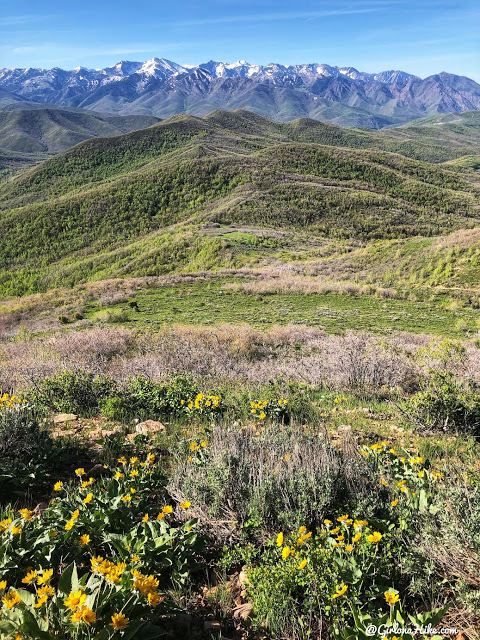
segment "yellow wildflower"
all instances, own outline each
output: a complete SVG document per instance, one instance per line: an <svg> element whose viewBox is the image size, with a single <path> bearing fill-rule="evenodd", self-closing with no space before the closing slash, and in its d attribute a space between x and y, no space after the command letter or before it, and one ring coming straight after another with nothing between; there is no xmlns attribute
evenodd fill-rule
<svg viewBox="0 0 480 640"><path fill-rule="evenodd" d="M348 588L348 586L342 583L343 584L339 587L337 587L337 591L336 592L332 597L334 599L342 596L343 595L344 595Z"/></svg>
<svg viewBox="0 0 480 640"><path fill-rule="evenodd" d="M2 599L2 601L6 608L8 610L12 609L15 605L21 602L21 598L19 594L16 590L13 589L7 593Z"/></svg>
<svg viewBox="0 0 480 640"><path fill-rule="evenodd" d="M37 594L40 598L41 597L46 595L47 597L55 595L55 591L53 587L51 585L47 584L38 589Z"/></svg>
<svg viewBox="0 0 480 640"><path fill-rule="evenodd" d="M301 570L305 568L307 564L307 559L303 559L298 566L298 569Z"/></svg>
<svg viewBox="0 0 480 640"><path fill-rule="evenodd" d="M289 546L285 546L282 551L282 557L283 559L287 559L293 552L293 551Z"/></svg>
<svg viewBox="0 0 480 640"><path fill-rule="evenodd" d="M91 541L91 539L89 535L87 534L85 534L80 537L80 542L81 546L87 546Z"/></svg>
<svg viewBox="0 0 480 640"><path fill-rule="evenodd" d="M128 625L130 620L122 613L117 613L113 615L112 614L111 619L112 621L110 625L111 626L116 630L121 630L125 629Z"/></svg>
<svg viewBox="0 0 480 640"><path fill-rule="evenodd" d="M30 584L36 580L37 576L37 571L35 570L31 570L33 571L28 572L26 576L22 579L22 583L25 584Z"/></svg>
<svg viewBox="0 0 480 640"><path fill-rule="evenodd" d="M84 498L83 502L84 504L88 504L92 501L93 497L93 495L92 493L88 493L86 497Z"/></svg>
<svg viewBox="0 0 480 640"><path fill-rule="evenodd" d="M45 570L41 573L43 574L37 578L37 583L38 585L42 585L48 583L53 575L53 569L47 569L49 570Z"/></svg>
<svg viewBox="0 0 480 640"><path fill-rule="evenodd" d="M187 501L183 502L181 502L180 505L181 508L186 510L191 506L191 502Z"/></svg>
<svg viewBox="0 0 480 640"><path fill-rule="evenodd" d="M38 598L34 605L35 608L39 608L43 606L48 600L48 595L43 595Z"/></svg>
<svg viewBox="0 0 480 640"><path fill-rule="evenodd" d="M85 469L83 468L78 468L75 470L75 474L78 476L81 476L85 474Z"/></svg>
<svg viewBox="0 0 480 640"><path fill-rule="evenodd" d="M147 599L149 604L154 607L159 605L162 600L162 598L158 593L154 592L152 592L148 594Z"/></svg>
<svg viewBox="0 0 480 640"><path fill-rule="evenodd" d="M368 536L367 539L368 541L372 543L376 543L380 541L383 536L380 532L374 532L374 533Z"/></svg>
<svg viewBox="0 0 480 640"><path fill-rule="evenodd" d="M76 611L80 607L83 605L86 600L86 594L81 590L76 590L78 591L71 592L67 598L64 602L65 606L72 611Z"/></svg>
<svg viewBox="0 0 480 640"><path fill-rule="evenodd" d="M392 592L394 591L389 590L384 593L385 598L387 603L391 605L393 605L397 602L398 602L400 598L399 594Z"/></svg>
<svg viewBox="0 0 480 640"><path fill-rule="evenodd" d="M284 537L284 536L283 532L281 532L277 535L276 542L277 546L280 547L283 545Z"/></svg>
<svg viewBox="0 0 480 640"><path fill-rule="evenodd" d="M89 625L94 623L96 619L96 614L87 606L83 605L74 612L70 619L73 622L83 622Z"/></svg>

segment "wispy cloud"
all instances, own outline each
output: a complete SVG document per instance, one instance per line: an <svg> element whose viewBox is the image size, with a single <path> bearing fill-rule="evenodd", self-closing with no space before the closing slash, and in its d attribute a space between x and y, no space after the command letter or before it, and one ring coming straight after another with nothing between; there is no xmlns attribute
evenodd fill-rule
<svg viewBox="0 0 480 640"><path fill-rule="evenodd" d="M372 13L384 10L385 7L389 6L394 3L386 2L373 6L360 8L338 9L314 11L282 12L275 12L259 14L249 14L230 16L226 16L198 19L177 21L170 24L178 26L192 26L214 24L220 24L246 22L261 22L278 21L302 19L308 20L318 18L323 18L348 15Z"/></svg>
<svg viewBox="0 0 480 640"><path fill-rule="evenodd" d="M55 17L51 15L33 15L20 15L4 16L0 17L0 27L19 26L24 25L31 24L36 22L49 20Z"/></svg>

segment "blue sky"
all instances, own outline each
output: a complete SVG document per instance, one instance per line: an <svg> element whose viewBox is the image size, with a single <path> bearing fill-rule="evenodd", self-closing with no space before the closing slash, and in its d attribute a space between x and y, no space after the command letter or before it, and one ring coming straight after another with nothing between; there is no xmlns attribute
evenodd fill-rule
<svg viewBox="0 0 480 640"><path fill-rule="evenodd" d="M0 67L54 67L73 68L80 65L95 68L108 66L120 60L145 60L154 56L163 57L185 64L198 64L212 59L230 62L240 59L262 64L270 62L291 63L314 62L353 67L370 72L391 69L401 69L424 77L443 70L471 77L480 82L480 5L477 0L452 1L448 0L289 0L192 0L186 1L83 0L79 2L52 0L1 0L0 25Z"/></svg>

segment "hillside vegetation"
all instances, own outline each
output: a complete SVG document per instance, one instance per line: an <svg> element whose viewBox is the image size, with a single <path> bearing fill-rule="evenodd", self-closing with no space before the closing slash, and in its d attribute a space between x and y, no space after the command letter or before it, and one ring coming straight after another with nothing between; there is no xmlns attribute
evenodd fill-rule
<svg viewBox="0 0 480 640"><path fill-rule="evenodd" d="M479 224L478 187L473 171L462 172L455 166L438 164L445 159L445 148L439 145L436 165L406 156L427 153L421 143L396 139L389 132L380 134L346 131L330 125L300 121L282 125L245 112L216 112L205 118L179 116L125 136L89 140L0 186L1 207L0 230L7 241L0 247L1 292L19 294L84 280L127 275L153 275L191 268L203 262L194 256L210 256L211 267L241 266L246 260L231 261L225 239L207 229L213 225L224 227L232 224L298 234L307 230L311 238L371 240L437 235ZM383 150L395 146L406 155ZM450 160L459 153L455 148L450 154Z"/></svg>
<svg viewBox="0 0 480 640"><path fill-rule="evenodd" d="M112 116L76 109L63 109L55 107L35 108L28 108L28 102L24 108L20 108L0 110L0 149L22 153L57 153L65 150L91 137L99 137L116 136L154 124L160 120L152 116Z"/></svg>

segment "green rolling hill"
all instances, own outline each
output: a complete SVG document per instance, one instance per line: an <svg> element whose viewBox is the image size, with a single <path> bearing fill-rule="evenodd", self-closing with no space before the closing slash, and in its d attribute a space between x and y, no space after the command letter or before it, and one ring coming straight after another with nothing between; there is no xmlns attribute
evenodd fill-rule
<svg viewBox="0 0 480 640"><path fill-rule="evenodd" d="M27 154L36 153L57 153L65 150L89 138L96 137L116 136L135 130L144 128L156 123L160 120L152 116L112 116L75 109L63 109L55 107L39 108L30 108L27 103L16 103L15 108L0 109L0 149L7 151Z"/></svg>
<svg viewBox="0 0 480 640"><path fill-rule="evenodd" d="M0 247L0 291L4 294L21 294L94 279L182 272L202 268L224 268L277 259L296 260L295 255L304 252L302 237L307 233L309 246L316 242L375 241L419 236L430 237L480 225L479 188L473 173L458 166L465 147L452 149L429 139L426 145L415 127L398 131L370 132L346 130L327 124L303 120L285 124L275 123L248 112L218 112L202 118L178 115L157 125L117 137L90 139L0 184L0 232L5 240ZM276 251L238 251L218 229L228 229L230 224L259 230L259 236L283 232L290 240L273 242ZM416 158L430 156L430 162Z"/></svg>

